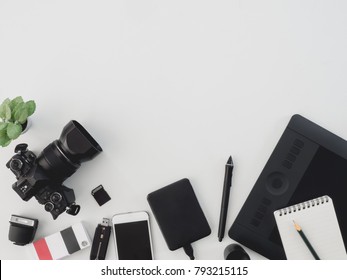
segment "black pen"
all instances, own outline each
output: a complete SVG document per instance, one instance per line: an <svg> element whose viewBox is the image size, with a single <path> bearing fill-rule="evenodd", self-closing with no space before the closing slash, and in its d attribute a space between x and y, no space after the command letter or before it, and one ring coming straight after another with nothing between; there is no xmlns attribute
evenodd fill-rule
<svg viewBox="0 0 347 280"><path fill-rule="evenodd" d="M233 164L232 157L230 156L226 164L225 169L225 173L223 191L221 205L220 216L218 234L218 238L220 242L221 242L224 236L227 213L229 201L230 192L232 177L233 168Z"/></svg>

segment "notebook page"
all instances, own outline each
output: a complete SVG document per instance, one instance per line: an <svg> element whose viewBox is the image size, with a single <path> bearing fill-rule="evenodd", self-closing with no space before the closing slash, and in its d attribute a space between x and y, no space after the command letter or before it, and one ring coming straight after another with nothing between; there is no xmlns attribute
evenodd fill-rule
<svg viewBox="0 0 347 280"><path fill-rule="evenodd" d="M313 247L317 253L320 259L347 259L347 255L336 216L332 200L329 196L328 198L328 202L321 203L318 205L307 207L303 209L280 216L280 209L274 212L275 217L287 258L288 259L315 259L312 255L297 231L294 226L293 220L300 226Z"/></svg>

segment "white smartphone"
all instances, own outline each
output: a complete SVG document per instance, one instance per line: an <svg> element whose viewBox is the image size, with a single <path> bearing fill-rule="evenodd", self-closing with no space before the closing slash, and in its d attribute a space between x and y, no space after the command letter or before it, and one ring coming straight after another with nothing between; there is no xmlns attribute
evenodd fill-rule
<svg viewBox="0 0 347 280"><path fill-rule="evenodd" d="M150 228L149 217L148 212L142 211L140 212L131 212L127 213L117 214L112 217L112 221L113 229L116 251L116 255L118 260L153 260L153 253L151 235Z"/></svg>

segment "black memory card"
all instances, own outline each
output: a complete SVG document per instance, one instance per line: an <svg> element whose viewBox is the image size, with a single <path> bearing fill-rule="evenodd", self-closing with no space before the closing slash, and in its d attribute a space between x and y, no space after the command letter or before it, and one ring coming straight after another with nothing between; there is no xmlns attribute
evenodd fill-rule
<svg viewBox="0 0 347 280"><path fill-rule="evenodd" d="M95 199L99 205L100 206L101 206L110 200L111 198L106 191L102 185L99 185L99 186L92 190L91 193L92 195Z"/></svg>

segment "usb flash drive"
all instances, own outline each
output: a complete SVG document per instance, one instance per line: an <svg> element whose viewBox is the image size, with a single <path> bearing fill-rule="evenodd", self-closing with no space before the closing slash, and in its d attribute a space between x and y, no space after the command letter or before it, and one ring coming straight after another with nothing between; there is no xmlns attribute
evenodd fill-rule
<svg viewBox="0 0 347 280"><path fill-rule="evenodd" d="M109 219L105 218L103 218L102 224L98 224L97 228L96 228L93 240L90 256L90 260L105 260L105 258L107 250L110 237L111 229L110 223Z"/></svg>

